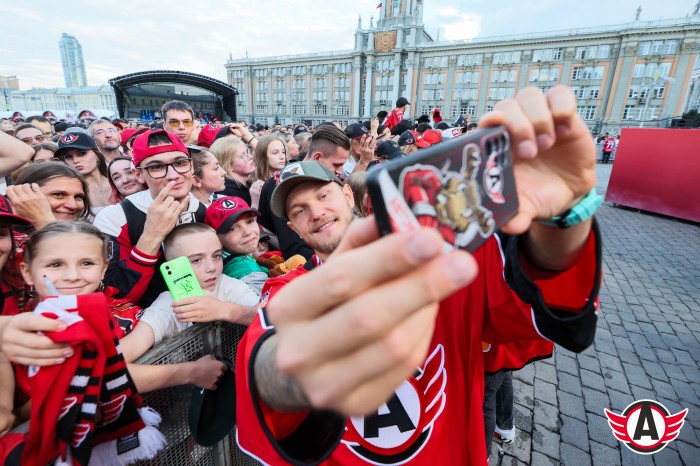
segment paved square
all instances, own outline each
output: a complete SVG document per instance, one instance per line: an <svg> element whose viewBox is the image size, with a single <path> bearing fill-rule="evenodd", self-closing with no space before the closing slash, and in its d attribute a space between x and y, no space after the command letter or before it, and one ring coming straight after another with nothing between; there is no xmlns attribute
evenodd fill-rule
<svg viewBox="0 0 700 466"><path fill-rule="evenodd" d="M601 291L598 327L594 345L580 355L557 347L554 358L533 364L514 374L517 437L515 443L504 447L504 456L498 457L498 443L493 444L490 465L650 465L667 466L700 464L700 236L699 225L603 203L597 214L604 245L604 283ZM636 454L615 440L604 416L603 407L619 412L631 402L643 398L654 399L665 405L673 414L687 407L689 412L679 437L658 454L647 456ZM613 165L597 165L597 189L604 196Z"/></svg>

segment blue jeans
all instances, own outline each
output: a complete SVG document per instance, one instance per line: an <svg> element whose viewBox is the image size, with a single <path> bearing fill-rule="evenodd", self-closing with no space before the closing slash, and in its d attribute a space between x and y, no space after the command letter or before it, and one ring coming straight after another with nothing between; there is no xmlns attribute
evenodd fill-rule
<svg viewBox="0 0 700 466"><path fill-rule="evenodd" d="M513 426L513 413L514 407L513 394L512 371L503 370L496 373L485 375L485 386L483 410L486 439L487 454L490 456L491 452L491 445L496 425L502 430L510 430Z"/></svg>

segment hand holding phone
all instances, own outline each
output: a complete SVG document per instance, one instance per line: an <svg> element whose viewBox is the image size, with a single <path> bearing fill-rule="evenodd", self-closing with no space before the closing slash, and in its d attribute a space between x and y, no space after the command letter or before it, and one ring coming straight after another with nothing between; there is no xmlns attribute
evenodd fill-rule
<svg viewBox="0 0 700 466"><path fill-rule="evenodd" d="M445 251L455 247L472 252L484 243L495 231L518 213L518 202L508 135L503 125L473 132L382 165L368 173L367 187L380 231L384 235L393 232L414 230L421 227L433 228L440 232L445 242Z"/></svg>
<svg viewBox="0 0 700 466"><path fill-rule="evenodd" d="M160 269L166 284L174 300L178 301L185 298L200 296L204 295L203 291L193 270L188 258L183 256L161 264Z"/></svg>

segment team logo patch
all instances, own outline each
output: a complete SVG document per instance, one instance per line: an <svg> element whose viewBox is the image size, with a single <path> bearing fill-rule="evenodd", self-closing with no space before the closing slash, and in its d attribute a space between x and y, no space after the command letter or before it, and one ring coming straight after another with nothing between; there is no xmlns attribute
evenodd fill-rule
<svg viewBox="0 0 700 466"><path fill-rule="evenodd" d="M389 400L374 413L363 417L353 417L348 420L342 442L358 457L373 464L390 465L397 465L410 462L426 445L432 433L434 424L444 410L446 399L447 372L444 366L445 362L444 346L438 345L415 375L404 382Z"/></svg>
<svg viewBox="0 0 700 466"><path fill-rule="evenodd" d="M102 421L103 425L109 424L117 420L123 411L124 405L127 399L126 395L122 394L116 398L106 403L101 404L100 407L102 414Z"/></svg>
<svg viewBox="0 0 700 466"><path fill-rule="evenodd" d="M494 151L488 158L486 164L483 174L483 185L488 196L495 202L501 204L505 203L505 199L503 195L504 178L503 167L498 163L499 157L499 153Z"/></svg>
<svg viewBox="0 0 700 466"><path fill-rule="evenodd" d="M230 210L234 209L238 207L238 202L232 199L224 199L220 204L220 205L222 209Z"/></svg>
<svg viewBox="0 0 700 466"><path fill-rule="evenodd" d="M60 141L65 144L72 144L73 142L77 141L78 137L78 135L72 133L68 133L63 136Z"/></svg>
<svg viewBox="0 0 700 466"><path fill-rule="evenodd" d="M615 437L633 451L637 453L647 455L655 453L661 450L678 437L688 411L687 408L680 412L672 415L666 407L654 400L640 400L634 402L627 407L621 415L604 409L605 414Z"/></svg>

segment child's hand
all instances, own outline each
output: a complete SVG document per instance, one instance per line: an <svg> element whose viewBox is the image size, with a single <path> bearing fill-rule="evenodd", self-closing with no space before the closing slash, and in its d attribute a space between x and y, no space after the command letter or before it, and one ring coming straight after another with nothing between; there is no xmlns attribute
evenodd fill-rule
<svg viewBox="0 0 700 466"><path fill-rule="evenodd" d="M180 322L209 322L219 320L225 320L227 316L226 309L227 304L211 296L207 295L187 298L177 301L172 304L173 311Z"/></svg>
<svg viewBox="0 0 700 466"><path fill-rule="evenodd" d="M191 371L189 379L190 383L198 387L212 390L216 389L216 385L227 369L227 365L210 355L207 355L191 363Z"/></svg>
<svg viewBox="0 0 700 466"><path fill-rule="evenodd" d="M0 405L0 438L9 433L13 426L15 421L15 417L11 409Z"/></svg>
<svg viewBox="0 0 700 466"><path fill-rule="evenodd" d="M24 365L46 366L63 363L66 358L73 355L73 350L69 345L54 343L49 337L37 334L40 332L51 332L62 331L66 329L66 325L61 321L44 317L31 313L24 313L0 320L0 349L10 361Z"/></svg>

